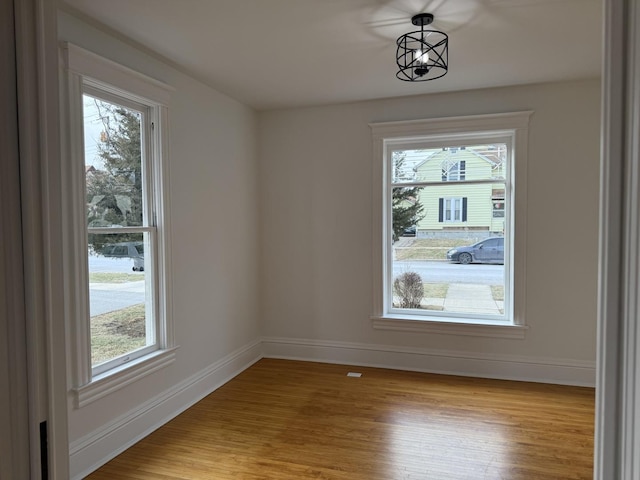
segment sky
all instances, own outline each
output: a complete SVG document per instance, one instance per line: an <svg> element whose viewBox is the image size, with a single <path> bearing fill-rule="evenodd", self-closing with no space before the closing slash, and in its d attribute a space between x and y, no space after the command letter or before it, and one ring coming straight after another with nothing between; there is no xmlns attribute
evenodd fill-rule
<svg viewBox="0 0 640 480"><path fill-rule="evenodd" d="M101 119L93 97L83 95L84 123L84 139L85 161L85 165L91 165L99 170L104 168L104 164L98 154L98 146L100 139L100 134L104 129L103 123Z"/></svg>

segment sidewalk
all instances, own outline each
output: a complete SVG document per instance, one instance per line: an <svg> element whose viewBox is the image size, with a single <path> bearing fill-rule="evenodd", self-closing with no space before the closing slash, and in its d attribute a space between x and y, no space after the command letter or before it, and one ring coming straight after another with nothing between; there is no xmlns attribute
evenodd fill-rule
<svg viewBox="0 0 640 480"><path fill-rule="evenodd" d="M421 303L423 308L458 313L471 313L501 315L504 308L504 302L494 300L491 290L490 285L451 283L449 286L446 298L436 298L424 297Z"/></svg>
<svg viewBox="0 0 640 480"><path fill-rule="evenodd" d="M452 283L449 286L446 298L444 299L443 308L444 311L452 312L467 313L471 312L481 314L493 314L500 315L504 307L503 302L494 300L492 294L491 289L489 285L465 284Z"/></svg>

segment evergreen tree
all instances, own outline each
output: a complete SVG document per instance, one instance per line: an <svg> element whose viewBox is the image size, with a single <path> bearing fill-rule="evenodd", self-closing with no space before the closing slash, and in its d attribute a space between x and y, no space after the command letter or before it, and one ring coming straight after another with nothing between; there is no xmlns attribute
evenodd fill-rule
<svg viewBox="0 0 640 480"><path fill-rule="evenodd" d="M422 187L394 187L392 193L392 235L394 243L401 236L406 229L414 226L425 217L423 213L424 207L419 201L419 193ZM395 181L411 179L411 172L405 168L404 163L406 155L402 152L393 152L392 156L394 177Z"/></svg>
<svg viewBox="0 0 640 480"><path fill-rule="evenodd" d="M98 146L98 155L105 167L87 172L87 218L89 227L134 226L141 226L143 218L141 130L141 118L139 113L95 99L95 104L103 125ZM96 252L100 252L105 244L141 240L141 234L124 234L110 235L90 234L89 243Z"/></svg>

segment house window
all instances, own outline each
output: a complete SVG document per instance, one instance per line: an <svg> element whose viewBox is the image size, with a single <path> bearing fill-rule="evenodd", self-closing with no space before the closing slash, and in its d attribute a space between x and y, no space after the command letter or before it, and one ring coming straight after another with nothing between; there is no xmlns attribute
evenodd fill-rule
<svg viewBox="0 0 640 480"><path fill-rule="evenodd" d="M375 159L379 174L375 176L374 203L379 234L374 237L374 246L380 261L374 271L374 327L407 330L429 330L441 332L518 337L524 334L524 259L523 244L526 210L525 194L526 188L526 137L529 113L523 113L379 124L373 125ZM399 241L408 226L415 226L415 235Z"/></svg>
<svg viewBox="0 0 640 480"><path fill-rule="evenodd" d="M66 254L72 267L66 275L73 286L68 293L73 317L71 353L77 404L81 406L174 361L170 308L168 228L166 133L164 128L168 113L169 90L165 85L67 43L62 51L67 65L69 153L65 176L68 180L65 201L69 228Z"/></svg>
<svg viewBox="0 0 640 480"><path fill-rule="evenodd" d="M457 161L453 161L453 162L449 159L443 161L442 170L442 181L460 181L465 179L466 167L466 160ZM447 149L443 149L443 151L451 151Z"/></svg>
<svg viewBox="0 0 640 480"><path fill-rule="evenodd" d="M440 198L438 207L439 211L439 222L467 222L467 207L468 197L463 197L461 198Z"/></svg>
<svg viewBox="0 0 640 480"><path fill-rule="evenodd" d="M154 268L156 261L157 217L155 191L151 188L158 161L149 140L154 133L153 105L134 102L123 96L116 96L94 85L84 85L83 91L84 169L91 172L85 176L87 222L87 236L91 354L92 374L97 375L158 349L158 326L156 310L158 291Z"/></svg>

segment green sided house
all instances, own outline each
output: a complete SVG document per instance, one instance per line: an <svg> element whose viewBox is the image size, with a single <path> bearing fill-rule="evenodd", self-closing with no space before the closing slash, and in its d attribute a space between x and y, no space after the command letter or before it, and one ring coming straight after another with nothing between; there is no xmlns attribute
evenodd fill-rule
<svg viewBox="0 0 640 480"><path fill-rule="evenodd" d="M505 210L505 189L506 145L484 145L482 146L453 147L434 150L428 150L405 152L411 157L415 179L426 186L420 188L417 199L423 206L424 217L416 224L416 236L422 238L434 236L459 236L471 234L477 237L500 235L504 234Z"/></svg>

